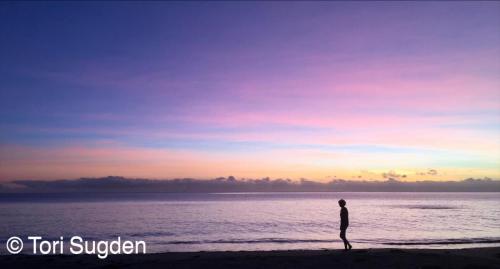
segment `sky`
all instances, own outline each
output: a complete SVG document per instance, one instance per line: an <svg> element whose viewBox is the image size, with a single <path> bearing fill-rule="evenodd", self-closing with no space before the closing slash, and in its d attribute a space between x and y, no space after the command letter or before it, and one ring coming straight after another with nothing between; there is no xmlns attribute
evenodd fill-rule
<svg viewBox="0 0 500 269"><path fill-rule="evenodd" d="M321 181L336 179L461 180L465 178L500 178L500 2L215 2L152 2L146 3L120 2L26 3L1 2L0 10L0 181L24 179L56 179L116 175L130 177L165 178L191 177L204 179L232 175L238 177L306 178Z"/></svg>

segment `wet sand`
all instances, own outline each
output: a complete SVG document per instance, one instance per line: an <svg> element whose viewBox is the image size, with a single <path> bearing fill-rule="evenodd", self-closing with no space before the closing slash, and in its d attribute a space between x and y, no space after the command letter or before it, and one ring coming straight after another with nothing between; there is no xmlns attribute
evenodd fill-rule
<svg viewBox="0 0 500 269"><path fill-rule="evenodd" d="M301 250L279 251L251 251L229 252L197 252L183 253L175 252L154 254L132 255L123 255L109 256L106 260L101 260L94 256L85 255L81 256L75 255L44 256L12 255L0 256L0 264L2 268L147 268L274 268L415 268L428 269L461 268L467 269L482 268L500 268L500 246L490 248L458 249L369 249L352 250L347 252L340 250Z"/></svg>

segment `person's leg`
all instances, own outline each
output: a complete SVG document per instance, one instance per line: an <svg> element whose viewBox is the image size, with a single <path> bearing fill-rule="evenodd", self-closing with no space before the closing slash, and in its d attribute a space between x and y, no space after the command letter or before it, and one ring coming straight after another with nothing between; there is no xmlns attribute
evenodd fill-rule
<svg viewBox="0 0 500 269"><path fill-rule="evenodd" d="M348 242L346 238L346 229L341 229L340 236L340 237L343 241L345 249L347 250L348 248Z"/></svg>
<svg viewBox="0 0 500 269"><path fill-rule="evenodd" d="M346 237L346 230L344 230L344 241L346 245L346 249L349 248L347 249L352 249L352 246L349 242Z"/></svg>

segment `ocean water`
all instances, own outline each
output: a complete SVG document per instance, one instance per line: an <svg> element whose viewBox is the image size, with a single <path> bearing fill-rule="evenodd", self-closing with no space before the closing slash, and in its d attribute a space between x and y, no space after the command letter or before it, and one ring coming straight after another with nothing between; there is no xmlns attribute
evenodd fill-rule
<svg viewBox="0 0 500 269"><path fill-rule="evenodd" d="M10 236L26 237L32 235L38 235L48 239L69 238L75 234L89 240L112 240L118 237L129 240L142 240L147 242L147 252L184 251L303 249L343 248L339 236L339 208L337 201L341 198L346 199L350 220L347 236L355 248L385 248L389 247L432 248L454 248L500 246L500 193L333 193L251 193L195 194L129 193L99 194L0 194L0 241L3 245Z"/></svg>

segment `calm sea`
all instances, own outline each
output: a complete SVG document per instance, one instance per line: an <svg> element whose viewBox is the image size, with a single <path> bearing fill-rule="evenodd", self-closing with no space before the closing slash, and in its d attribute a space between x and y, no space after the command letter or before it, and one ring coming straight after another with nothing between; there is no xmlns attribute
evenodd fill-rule
<svg viewBox="0 0 500 269"><path fill-rule="evenodd" d="M302 249L343 248L339 238L339 210L337 199L346 198L350 219L350 225L347 235L355 248L378 248L397 247L426 248L453 248L500 246L500 193L241 193L219 194L161 194L157 193L119 194L0 194L0 240L3 244L11 236L39 235L51 239L76 235L92 240L110 240L120 236L124 239L146 241L148 252L181 251Z"/></svg>

